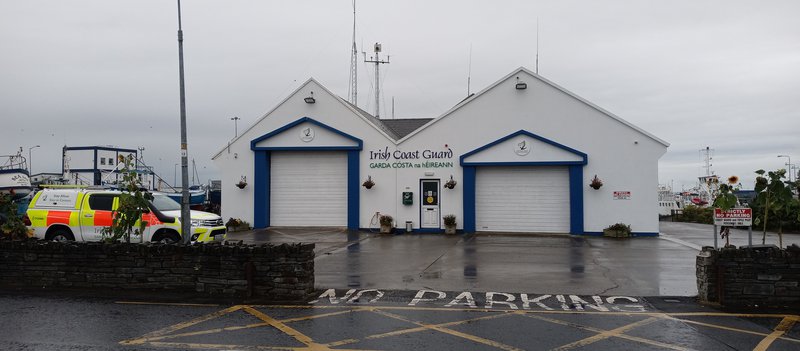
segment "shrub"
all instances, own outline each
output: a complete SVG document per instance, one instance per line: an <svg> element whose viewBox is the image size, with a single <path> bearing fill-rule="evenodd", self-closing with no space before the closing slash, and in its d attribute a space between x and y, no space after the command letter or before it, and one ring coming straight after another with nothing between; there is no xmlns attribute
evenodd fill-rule
<svg viewBox="0 0 800 351"><path fill-rule="evenodd" d="M444 223L447 226L455 226L456 224L456 216L452 214L448 214L443 217Z"/></svg>
<svg viewBox="0 0 800 351"><path fill-rule="evenodd" d="M392 226L393 222L393 217L389 215L381 215L380 218L380 225L383 226Z"/></svg>
<svg viewBox="0 0 800 351"><path fill-rule="evenodd" d="M682 216L679 218L683 222L687 222L709 224L713 224L713 208L709 207L701 207L693 205L688 205L684 207Z"/></svg>

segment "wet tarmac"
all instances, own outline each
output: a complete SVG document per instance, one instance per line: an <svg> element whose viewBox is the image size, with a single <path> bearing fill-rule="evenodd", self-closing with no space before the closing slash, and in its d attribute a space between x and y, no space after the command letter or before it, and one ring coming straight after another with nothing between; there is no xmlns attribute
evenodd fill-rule
<svg viewBox="0 0 800 351"><path fill-rule="evenodd" d="M800 316L786 313L723 313L694 303L692 299L638 299L634 304L607 296L582 307L550 305L512 308L508 305L487 306L486 301L479 298L478 307L458 306L443 307L442 301L414 301L420 292L385 291L384 299L363 298L358 300L321 298L313 304L288 306L189 304L159 303L155 295L152 301L137 301L81 298L19 296L0 294L0 316L5 322L0 338L0 350L372 350L800 350L800 334L795 324ZM345 292L339 291L335 295L344 297Z"/></svg>
<svg viewBox="0 0 800 351"><path fill-rule="evenodd" d="M319 289L374 288L405 290L431 289L436 290L504 291L555 294L656 296L693 296L697 294L695 276L695 256L702 246L713 246L713 226L700 224L661 222L661 236L620 239L588 236L484 233L474 235L406 234L383 235L369 232L350 232L340 229L315 228L311 229L279 228L229 234L229 240L241 240L251 243L316 242L316 285ZM734 230L730 241L736 245L747 245L747 231ZM800 234L784 234L784 246L800 242ZM777 236L773 233L767 235L767 243L777 244ZM754 243L760 244L760 232L753 233ZM725 245L720 238L718 245Z"/></svg>

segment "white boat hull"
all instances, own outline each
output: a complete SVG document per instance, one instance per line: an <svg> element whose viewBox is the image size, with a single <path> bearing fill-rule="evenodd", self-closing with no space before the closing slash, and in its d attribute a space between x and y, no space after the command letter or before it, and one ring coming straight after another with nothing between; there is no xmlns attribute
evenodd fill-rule
<svg viewBox="0 0 800 351"><path fill-rule="evenodd" d="M30 179L27 171L23 169L2 169L0 172L0 193L9 194L14 199L22 198L30 194L32 190Z"/></svg>

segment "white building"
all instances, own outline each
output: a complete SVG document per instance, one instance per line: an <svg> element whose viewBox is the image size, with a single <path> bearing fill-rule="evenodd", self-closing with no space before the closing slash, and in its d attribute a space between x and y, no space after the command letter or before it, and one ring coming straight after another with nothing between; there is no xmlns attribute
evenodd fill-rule
<svg viewBox="0 0 800 351"><path fill-rule="evenodd" d="M314 79L310 79L212 158L223 174L223 184L248 183L243 189L228 185L223 189L222 216L242 218L258 228L273 226L338 226L352 229L369 228L377 212L393 216L398 228L411 221L415 230L439 232L443 227L442 215L456 214L459 230L471 231L597 234L609 225L619 222L630 224L636 235L658 235L657 171L659 159L669 144L526 69L520 68L434 119L379 120L327 90ZM588 186L596 174L604 185L596 190ZM370 190L361 185L369 178L376 184ZM451 178L457 183L453 190L444 186Z"/></svg>

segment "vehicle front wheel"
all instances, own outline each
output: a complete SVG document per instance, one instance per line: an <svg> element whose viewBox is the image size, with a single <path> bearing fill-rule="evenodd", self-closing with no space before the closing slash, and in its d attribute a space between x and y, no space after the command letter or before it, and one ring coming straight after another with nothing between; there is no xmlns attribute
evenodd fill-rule
<svg viewBox="0 0 800 351"><path fill-rule="evenodd" d="M180 241L180 237L175 233L165 233L158 242L164 244L170 244L179 243Z"/></svg>
<svg viewBox="0 0 800 351"><path fill-rule="evenodd" d="M49 238L53 241L64 242L70 241L74 241L75 239L72 233L65 229L55 229L51 234Z"/></svg>

